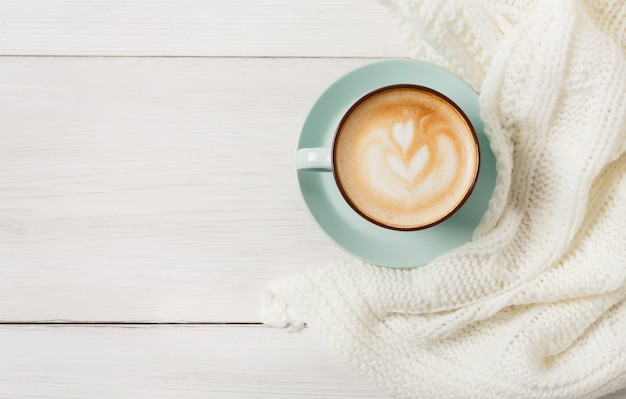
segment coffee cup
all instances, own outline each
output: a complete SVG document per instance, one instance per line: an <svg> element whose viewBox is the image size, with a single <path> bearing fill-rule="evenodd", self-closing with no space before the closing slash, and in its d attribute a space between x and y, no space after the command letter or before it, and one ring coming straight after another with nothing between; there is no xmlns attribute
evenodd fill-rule
<svg viewBox="0 0 626 399"><path fill-rule="evenodd" d="M445 221L461 208L472 192L477 180L481 157L478 138L471 122L459 105L440 92L428 87L412 84L392 84L375 89L358 99L344 114L337 127L330 147L299 148L296 155L296 169L313 173L332 172L337 187L346 203L360 216L371 223L391 230L410 231L426 229Z"/></svg>

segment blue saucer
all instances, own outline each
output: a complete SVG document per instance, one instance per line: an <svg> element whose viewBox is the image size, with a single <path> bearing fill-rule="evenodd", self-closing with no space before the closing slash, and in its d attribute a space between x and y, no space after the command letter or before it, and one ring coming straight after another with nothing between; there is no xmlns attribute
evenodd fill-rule
<svg viewBox="0 0 626 399"><path fill-rule="evenodd" d="M314 219L329 238L351 255L371 263L383 266L405 268L424 265L445 253L469 241L486 210L494 189L497 175L494 156L484 131L484 127L479 115L478 95L464 82L454 75L434 65L408 59L391 59L370 64L354 70L340 78L325 91L313 106L302 128L297 148L331 147L336 128L343 115L353 103L367 93L381 86L405 83L426 86L444 94L460 106L471 121L478 137L481 154L479 175L473 192L461 209L445 221L428 229L408 232L391 230L376 225L362 218L345 202L336 185L332 173L300 169L297 174L300 189L306 204Z"/></svg>

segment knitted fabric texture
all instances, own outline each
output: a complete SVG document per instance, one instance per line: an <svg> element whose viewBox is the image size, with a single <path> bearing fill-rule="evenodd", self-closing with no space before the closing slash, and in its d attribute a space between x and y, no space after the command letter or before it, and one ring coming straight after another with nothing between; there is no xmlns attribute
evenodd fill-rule
<svg viewBox="0 0 626 399"><path fill-rule="evenodd" d="M269 283L262 320L276 326L311 326L330 342L343 358L388 391L402 398L596 398L626 386L626 5L623 1L529 0L475 0L471 1L383 0L407 36L413 57L434 62L458 74L478 91L483 120L497 160L498 178L494 196L473 240L421 268L392 270L358 261L335 263Z"/></svg>

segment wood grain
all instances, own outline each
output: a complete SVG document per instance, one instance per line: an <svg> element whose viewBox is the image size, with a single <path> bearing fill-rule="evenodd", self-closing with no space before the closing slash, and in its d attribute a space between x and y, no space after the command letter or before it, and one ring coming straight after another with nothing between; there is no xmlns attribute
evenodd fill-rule
<svg viewBox="0 0 626 399"><path fill-rule="evenodd" d="M258 321L261 291L268 280L348 256L334 246L316 226L301 200L293 168L294 149L301 122L321 90L342 74L368 60L267 59L103 58L7 58L0 60L0 257L0 321L60 320L75 321Z"/></svg>
<svg viewBox="0 0 626 399"><path fill-rule="evenodd" d="M2 326L0 332L0 398L20 399L37 397L70 399L97 398L173 398L275 399L280 398L300 399L349 397L356 398L389 398L386 394L337 359L330 349L310 331L290 334L286 331L256 326L235 327L231 326L124 326L60 327L32 326L28 327Z"/></svg>
<svg viewBox="0 0 626 399"><path fill-rule="evenodd" d="M125 0L90 1L69 0L3 0L0 4L0 54L12 55L197 56L365 57L406 56L404 42L393 21L381 6L374 1L350 0L291 1L287 0L260 1L254 0L217 1L191 0L163 1Z"/></svg>

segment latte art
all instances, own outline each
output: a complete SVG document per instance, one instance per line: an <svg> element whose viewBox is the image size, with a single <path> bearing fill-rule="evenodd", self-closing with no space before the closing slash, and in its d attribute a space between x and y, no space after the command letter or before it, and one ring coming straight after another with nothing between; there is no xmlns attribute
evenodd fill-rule
<svg viewBox="0 0 626 399"><path fill-rule="evenodd" d="M463 114L445 98L434 92L421 88L400 86L388 89L369 96L355 107L344 119L337 134L334 152L335 174L344 195L354 209L376 223L396 229L418 229L434 224L446 217L461 205L472 188L476 176L479 158L476 137L471 126Z"/></svg>

